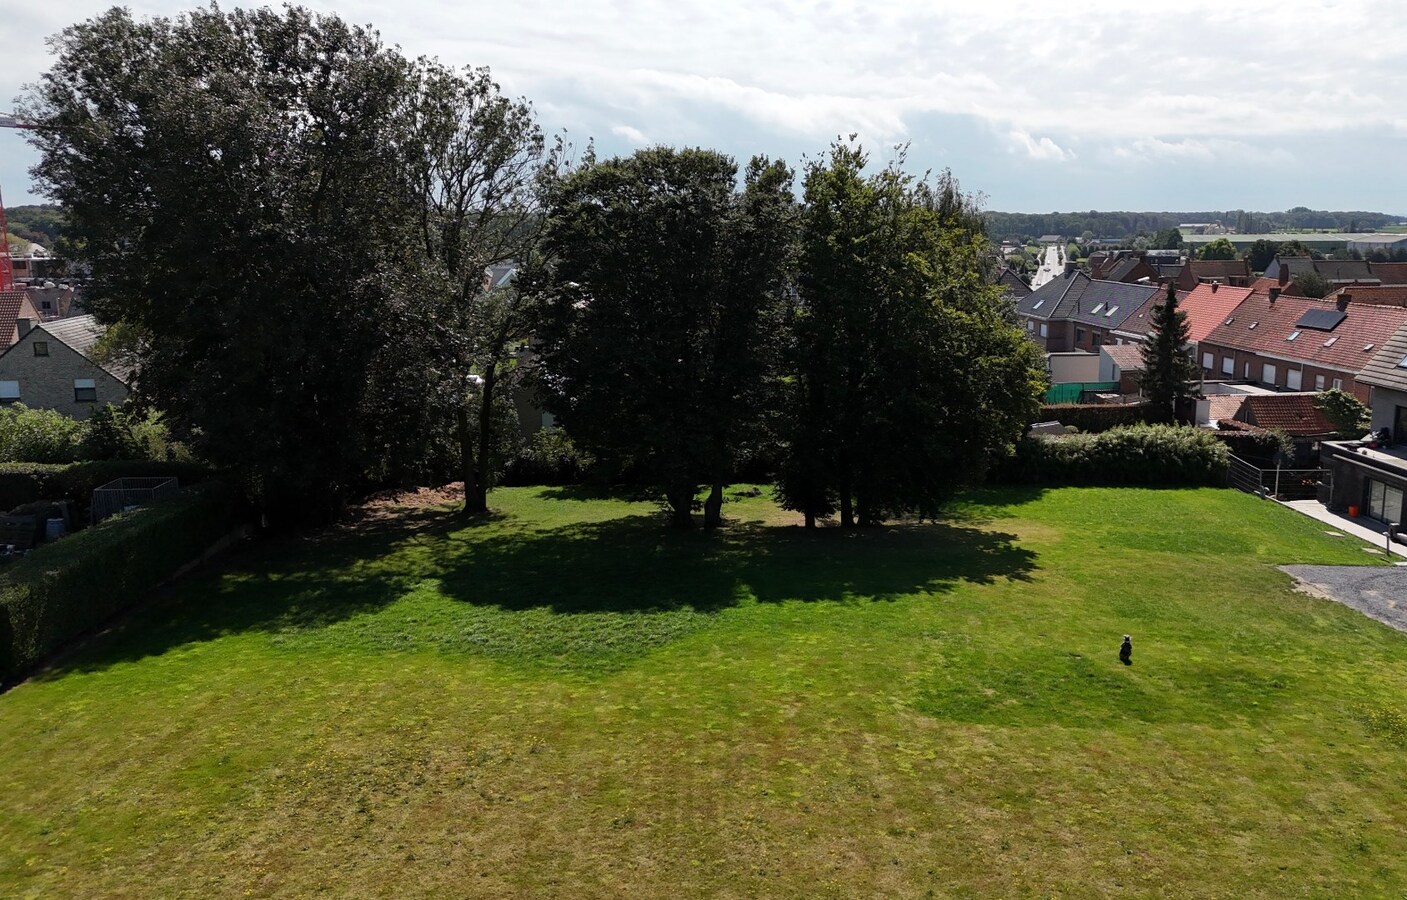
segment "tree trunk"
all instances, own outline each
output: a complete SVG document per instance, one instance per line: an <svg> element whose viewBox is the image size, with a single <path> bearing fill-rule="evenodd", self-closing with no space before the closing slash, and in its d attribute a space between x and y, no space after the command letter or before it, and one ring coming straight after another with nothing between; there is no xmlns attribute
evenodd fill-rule
<svg viewBox="0 0 1407 900"><path fill-rule="evenodd" d="M855 523L853 504L853 499L850 493L848 484L843 484L840 491L840 503L841 525L844 529L854 527Z"/></svg>
<svg viewBox="0 0 1407 900"><path fill-rule="evenodd" d="M474 460L474 443L470 428L468 403L467 398L458 404L457 412L458 438L461 455L461 469L464 482L464 492L465 500L462 512L465 517L473 515L475 511L471 506L471 498L478 495L476 471Z"/></svg>
<svg viewBox="0 0 1407 900"><path fill-rule="evenodd" d="M495 366L491 364L486 372L480 401L477 470L474 494L470 495L466 483L466 513L479 514L487 512L487 491L489 486L494 424L492 412L492 405L496 381L495 374Z"/></svg>
<svg viewBox="0 0 1407 900"><path fill-rule="evenodd" d="M867 502L863 493L857 500L856 508L859 527L873 527L876 523L871 504Z"/></svg>
<svg viewBox="0 0 1407 900"><path fill-rule="evenodd" d="M816 516L812 502L808 497L807 506L804 512L805 522L805 528L813 530L816 526Z"/></svg>
<svg viewBox="0 0 1407 900"><path fill-rule="evenodd" d="M671 525L678 528L692 529L695 523L692 517L692 504L694 492L691 487L674 487L666 491L666 497L671 509Z"/></svg>
<svg viewBox="0 0 1407 900"><path fill-rule="evenodd" d="M723 486L721 482L716 482L712 485L710 494L704 505L704 527L708 529L716 528L722 525Z"/></svg>

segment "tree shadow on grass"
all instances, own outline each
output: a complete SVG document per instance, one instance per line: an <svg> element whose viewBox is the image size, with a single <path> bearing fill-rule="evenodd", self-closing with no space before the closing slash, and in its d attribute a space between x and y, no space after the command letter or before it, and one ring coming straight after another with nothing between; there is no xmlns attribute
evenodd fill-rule
<svg viewBox="0 0 1407 900"><path fill-rule="evenodd" d="M715 533L669 531L658 514L630 515L611 520L540 529L512 519L476 528L445 510L421 509L315 539L252 547L228 561L223 570L194 578L112 628L88 647L56 663L40 677L103 669L118 662L162 654L172 648L245 632L311 633L380 609L427 585L470 610L559 615L688 613L708 615L753 598L760 602L888 601L918 593L944 593L959 584L1028 578L1036 563L1034 552L1015 546L1013 536L952 523L911 524L861 530L739 525ZM447 644L436 634L420 635L427 645Z"/></svg>

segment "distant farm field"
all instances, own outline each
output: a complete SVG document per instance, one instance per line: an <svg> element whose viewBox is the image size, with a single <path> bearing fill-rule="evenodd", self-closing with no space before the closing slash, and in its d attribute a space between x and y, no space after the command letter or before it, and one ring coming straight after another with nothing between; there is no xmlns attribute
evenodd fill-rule
<svg viewBox="0 0 1407 900"><path fill-rule="evenodd" d="M1267 502L1234 492L1085 489L988 491L970 496L947 521L855 532L803 530L766 498L734 491L725 510L733 524L719 535L668 531L656 506L570 490L497 490L495 519L467 527L438 506L394 508L318 538L254 546L192 581L44 675L0 697L0 897L726 896L1283 897L1403 896L1407 880L1407 637L1338 605L1296 593L1276 563L1373 563L1358 544ZM1122 634L1134 635L1133 666L1116 657Z"/></svg>

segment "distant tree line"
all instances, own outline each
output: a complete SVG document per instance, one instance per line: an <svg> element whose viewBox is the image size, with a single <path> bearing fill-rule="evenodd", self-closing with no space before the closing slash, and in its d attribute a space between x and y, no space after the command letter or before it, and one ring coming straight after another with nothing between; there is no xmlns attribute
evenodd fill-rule
<svg viewBox="0 0 1407 900"><path fill-rule="evenodd" d="M1043 361L993 277L981 210L948 173L921 179L904 172L902 155L877 173L853 140L840 140L802 172L800 200L787 164L759 157L742 166L717 151L654 148L607 160L544 137L529 102L505 97L486 71L406 58L367 30L297 8L224 11L212 6L169 18L136 19L120 7L67 29L54 39L55 64L21 102L41 157L33 175L66 216L64 235L93 272L92 309L120 331L141 400L161 410L174 438L237 474L273 523L330 519L349 499L378 486L464 478L466 514L481 513L516 432L511 397L535 391L571 437L609 468L656 490L678 525L692 524L701 487L705 526L721 523L722 489L747 459L772 458L784 501L812 522L836 513L843 525L867 525L904 513L929 514L1009 450L1036 409L1045 381Z"/></svg>
<svg viewBox="0 0 1407 900"><path fill-rule="evenodd" d="M1041 214L986 212L987 233L993 240L1021 242L1057 233L1068 238L1086 236L1102 239L1129 240L1142 236L1149 238L1185 223L1219 223L1240 233L1255 233L1302 230L1338 232L1373 231L1407 218L1399 215L1361 211L1325 211L1297 207L1283 212L1263 213L1240 210L1179 212L1103 212L1097 211Z"/></svg>
<svg viewBox="0 0 1407 900"><path fill-rule="evenodd" d="M61 209L54 205L23 205L5 208L7 231L14 237L52 249L58 242L63 223L63 215Z"/></svg>

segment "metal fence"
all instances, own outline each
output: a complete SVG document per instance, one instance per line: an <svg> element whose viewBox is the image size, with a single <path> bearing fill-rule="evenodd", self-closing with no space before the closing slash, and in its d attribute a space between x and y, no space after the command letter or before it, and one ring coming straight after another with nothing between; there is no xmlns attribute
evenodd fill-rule
<svg viewBox="0 0 1407 900"><path fill-rule="evenodd" d="M179 489L178 480L173 477L124 477L107 483L94 490L90 511L92 524L96 524L106 518L126 510L149 504L161 498L175 493Z"/></svg>
<svg viewBox="0 0 1407 900"><path fill-rule="evenodd" d="M1263 469L1239 457L1231 455L1228 471L1228 485L1246 492L1286 501L1295 500L1318 499L1320 484L1331 484L1331 472L1327 469L1297 469L1277 468Z"/></svg>

